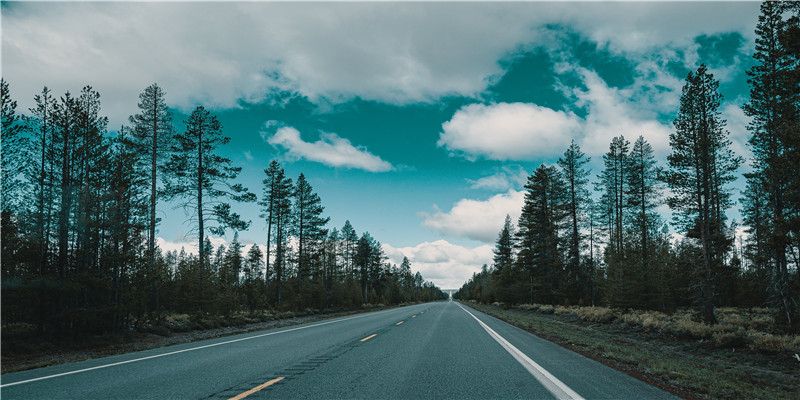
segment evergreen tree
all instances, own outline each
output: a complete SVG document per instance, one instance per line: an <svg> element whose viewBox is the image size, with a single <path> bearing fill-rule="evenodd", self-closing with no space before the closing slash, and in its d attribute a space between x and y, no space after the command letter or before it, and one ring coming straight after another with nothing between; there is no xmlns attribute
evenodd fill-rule
<svg viewBox="0 0 800 400"><path fill-rule="evenodd" d="M716 324L714 306L714 290L717 274L723 266L724 255L731 245L731 239L727 234L724 211L730 204L730 192L724 185L735 179L733 173L742 161L732 153L727 132L724 128L725 122L719 115L719 108L722 97L717 90L719 84L707 70L706 65L701 65L695 73L690 72L682 91L678 116L674 122L676 131L670 134L671 153L668 157L669 170L665 176L673 194L668 200L669 207L675 211L676 219L687 231L687 236L700 240L701 253L700 290L699 296L704 322L711 324Z"/></svg>
<svg viewBox="0 0 800 400"><path fill-rule="evenodd" d="M216 225L209 228L211 234L223 235L227 227L236 230L246 230L250 223L242 220L238 214L232 212L230 204L220 200L228 198L238 202L248 202L255 201L255 195L251 193L241 184L233 184L229 182L237 177L242 168L231 166L231 160L216 154L217 148L230 142L230 137L223 136L221 125L218 120L201 106L197 106L186 122L186 132L174 136L178 144L172 147L173 153L164 170L167 176L164 192L166 200L181 198L180 206L187 210L193 210L194 214L189 217L195 224L194 228L198 238L199 257L201 270L204 265L204 243L206 222L215 221Z"/></svg>
<svg viewBox="0 0 800 400"><path fill-rule="evenodd" d="M581 262L581 254L583 247L584 236L581 232L586 205L589 195L588 191L585 186L588 182L589 173L584 166L590 161L573 140L563 156L558 161L566 186L567 196L566 210L569 218L569 232L565 241L566 249L565 267L568 298L577 301L587 298L591 283L589 280L590 272L584 269L585 264Z"/></svg>
<svg viewBox="0 0 800 400"><path fill-rule="evenodd" d="M660 202L661 191L658 170L651 146L641 135L635 142L628 158L628 167L626 201L629 211L627 215L632 244L632 252L627 263L632 266L633 278L629 283L638 298L635 303L652 307L656 304L647 304L653 299L656 288L654 278L658 272L652 269L658 265L653 260L654 250L654 241L659 234L658 229L662 224L658 213L656 209Z"/></svg>
<svg viewBox="0 0 800 400"><path fill-rule="evenodd" d="M17 102L11 98L9 86L5 79L0 79L0 118L2 129L2 146L0 146L0 154L2 177L0 191L0 201L3 211L15 209L20 200L19 195L25 182L21 178L26 158L25 152L26 146L25 139L22 135L24 126L20 120L20 115L16 114Z"/></svg>
<svg viewBox="0 0 800 400"><path fill-rule="evenodd" d="M506 215L504 225L499 234L496 243L494 254L493 290L498 301L505 303L511 303L514 301L513 292L515 273L513 266L514 237L516 233L510 215Z"/></svg>
<svg viewBox="0 0 800 400"><path fill-rule="evenodd" d="M529 282L527 301L531 303L537 301L550 304L554 304L560 300L562 295L561 287L563 262L559 249L562 242L560 231L566 216L565 209L566 197L565 186L557 169L543 164L529 177L526 186L525 201L518 224L517 240L518 254L518 262L522 270L527 273Z"/></svg>
<svg viewBox="0 0 800 400"><path fill-rule="evenodd" d="M266 177L263 181L263 195L260 203L262 211L261 217L267 219L266 270L265 275L266 297L269 302L270 270L270 259L272 245L275 240L276 256L275 268L276 276L276 303L280 303L280 285L283 273L286 242L288 238L287 230L291 211L291 196L294 190L292 180L285 176L285 172L274 159L265 170Z"/></svg>
<svg viewBox="0 0 800 400"><path fill-rule="evenodd" d="M172 146L174 137L174 129L172 123L172 116L167 107L164 99L165 93L156 83L146 87L139 97L139 113L129 117L129 121L133 126L132 140L136 147L141 157L149 161L142 172L146 170L149 177L150 190L149 199L148 244L148 255L151 270L155 269L155 232L158 221L156 217L157 193L157 172L162 166Z"/></svg>
<svg viewBox="0 0 800 400"><path fill-rule="evenodd" d="M37 205L32 217L35 225L36 237L38 244L38 268L40 277L44 277L49 266L50 243L50 235L52 231L52 221L55 198L54 193L56 182L54 157L55 153L54 141L55 137L54 123L55 101L48 88L44 87L41 94L33 97L37 107L30 109L32 116L26 119L27 131L31 134L33 141L32 146L34 150L26 172L26 178L31 182L35 182L32 201Z"/></svg>
<svg viewBox="0 0 800 400"><path fill-rule="evenodd" d="M302 286L304 279L310 277L314 264L319 265L319 261L314 259L319 246L327 234L327 230L323 227L329 222L330 218L321 216L324 209L320 199L302 173L297 180L294 196L295 201L294 210L294 232L297 238L298 248L298 284Z"/></svg>
<svg viewBox="0 0 800 400"><path fill-rule="evenodd" d="M341 232L341 236L343 243L343 248L342 250L346 273L351 277L355 277L354 266L354 261L356 246L359 239L357 234L349 220L346 220Z"/></svg>
<svg viewBox="0 0 800 400"><path fill-rule="evenodd" d="M755 215L749 215L748 221L760 224L764 223L770 227L768 231L756 229L760 236L756 238L759 252L767 252L768 258L758 257L759 262L770 262L774 267L772 286L772 304L776 307L787 326L796 328L800 327L797 317L797 300L793 297L787 257L791 244L791 220L800 216L800 208L791 199L792 186L800 173L797 155L791 149L798 144L798 106L800 94L793 76L797 75L797 62L798 44L785 40L792 24L784 19L785 5L778 2L767 1L762 3L760 16L756 29L756 47L753 56L757 63L748 72L751 88L749 101L743 108L744 112L752 118L748 128L752 134L749 143L753 153L753 166L756 173L750 175L748 189L760 191L764 202L763 207L748 207L745 211L760 213L758 222L754 220ZM746 196L755 201L755 192Z"/></svg>

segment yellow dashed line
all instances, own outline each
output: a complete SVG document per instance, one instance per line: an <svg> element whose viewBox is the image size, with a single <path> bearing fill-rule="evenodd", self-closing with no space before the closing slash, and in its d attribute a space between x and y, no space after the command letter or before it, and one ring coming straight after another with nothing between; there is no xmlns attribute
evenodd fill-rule
<svg viewBox="0 0 800 400"><path fill-rule="evenodd" d="M412 318L415 318L416 316L417 315L412 315Z"/></svg>
<svg viewBox="0 0 800 400"><path fill-rule="evenodd" d="M284 377L279 377L269 381L250 390L240 394L234 397L228 400L240 400L254 393L259 391L280 381L284 379Z"/></svg>
<svg viewBox="0 0 800 400"><path fill-rule="evenodd" d="M404 321L399 321L401 322L396 323L396 325L400 325L404 323Z"/></svg>
<svg viewBox="0 0 800 400"><path fill-rule="evenodd" d="M360 340L362 342L364 342L376 336L377 336L377 334L373 334Z"/></svg>

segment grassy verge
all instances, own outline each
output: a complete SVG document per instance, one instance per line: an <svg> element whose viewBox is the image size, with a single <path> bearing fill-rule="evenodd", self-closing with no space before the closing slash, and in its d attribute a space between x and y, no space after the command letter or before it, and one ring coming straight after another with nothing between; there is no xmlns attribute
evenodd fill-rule
<svg viewBox="0 0 800 400"><path fill-rule="evenodd" d="M495 316L549 340L576 351L685 398L754 399L800 399L800 362L794 358L794 353L800 353L800 339L796 336L784 336L756 330L768 327L761 311L725 309L720 310L720 324L714 328L695 322L691 311L671 315L649 312L636 312L624 313L600 307L560 307L536 305L525 305L509 309L494 305L465 303L475 309Z"/></svg>

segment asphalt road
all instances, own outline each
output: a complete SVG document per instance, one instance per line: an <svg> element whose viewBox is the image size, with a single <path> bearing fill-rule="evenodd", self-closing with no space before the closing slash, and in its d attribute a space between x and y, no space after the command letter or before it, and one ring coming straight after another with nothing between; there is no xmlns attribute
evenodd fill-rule
<svg viewBox="0 0 800 400"><path fill-rule="evenodd" d="M670 394L475 310L448 301L410 306L270 330L9 374L0 376L0 398L5 399L190 399L343 398L388 399L405 398L502 399L523 398L648 399L675 398Z"/></svg>

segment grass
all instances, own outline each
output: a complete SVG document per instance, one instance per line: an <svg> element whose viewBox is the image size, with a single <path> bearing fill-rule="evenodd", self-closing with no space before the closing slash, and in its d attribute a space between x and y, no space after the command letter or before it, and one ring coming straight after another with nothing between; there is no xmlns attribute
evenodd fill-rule
<svg viewBox="0 0 800 400"><path fill-rule="evenodd" d="M728 308L718 310L719 324L712 327L699 322L697 314L688 309L671 314L648 311L623 312L603 307L572 307L541 305L523 305L508 309L500 306L469 303L471 307L498 317L547 339L555 342L686 398L711 399L800 399L800 363L793 355L800 352L800 336L783 335L770 330L773 325L767 309L744 310Z"/></svg>

